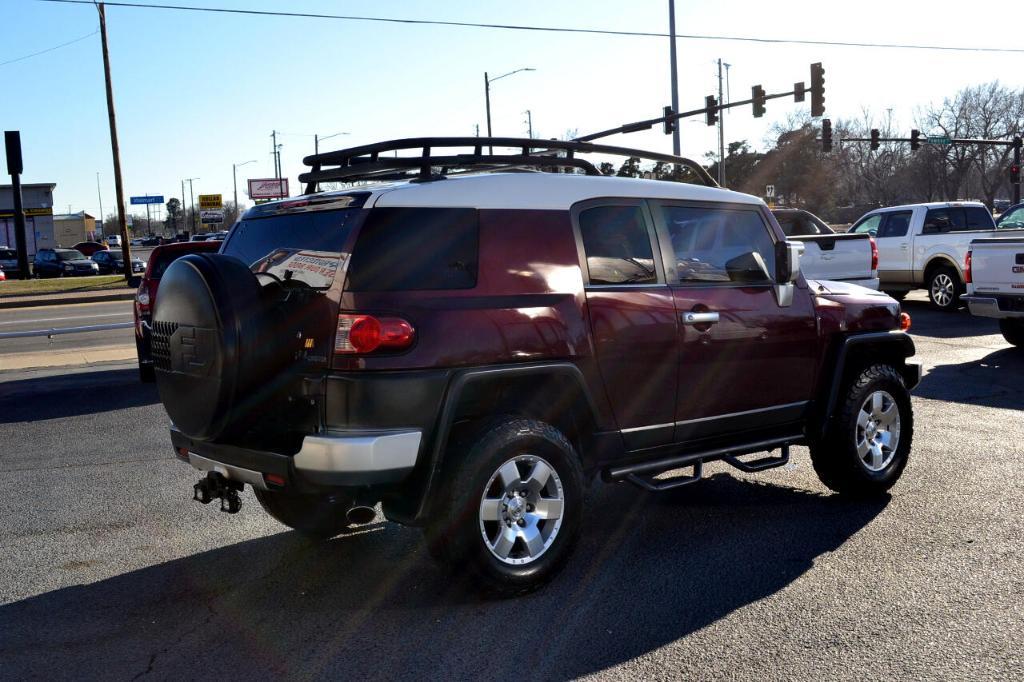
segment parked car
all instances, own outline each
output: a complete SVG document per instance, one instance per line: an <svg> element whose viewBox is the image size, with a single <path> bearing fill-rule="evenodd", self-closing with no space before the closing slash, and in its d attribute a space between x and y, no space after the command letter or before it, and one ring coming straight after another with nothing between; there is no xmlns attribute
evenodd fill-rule
<svg viewBox="0 0 1024 682"><path fill-rule="evenodd" d="M156 247L152 252L144 269L144 273L139 281L134 304L135 335L140 379L144 382L152 382L154 378L151 348L151 321L152 309L156 299L160 281L168 266L175 260L187 254L207 252L216 252L221 243L186 243L169 244Z"/></svg>
<svg viewBox="0 0 1024 682"><path fill-rule="evenodd" d="M107 249L103 244L96 242L86 241L75 244L72 248L87 257L91 257L95 252Z"/></svg>
<svg viewBox="0 0 1024 682"><path fill-rule="evenodd" d="M867 233L875 238L878 246L880 287L899 301L912 289L926 288L931 302L939 310L955 310L965 289L963 266L970 243L975 239L1007 234L1003 229L998 230L988 209L980 202L941 202L890 207L869 212L851 228L850 233Z"/></svg>
<svg viewBox="0 0 1024 682"><path fill-rule="evenodd" d="M996 225L998 229L1024 229L1024 203L1010 206L1002 213L996 221Z"/></svg>
<svg viewBox="0 0 1024 682"><path fill-rule="evenodd" d="M1016 347L1024 347L1024 236L1015 238L985 238L973 240L965 262L965 272L967 283L967 294L963 299L967 304L971 314L998 319L1001 332L1007 341Z"/></svg>
<svg viewBox="0 0 1024 682"><path fill-rule="evenodd" d="M129 241L130 246L143 246L145 241L141 238L134 238Z"/></svg>
<svg viewBox="0 0 1024 682"><path fill-rule="evenodd" d="M203 233L205 234L195 234L191 236L190 241L195 242L202 242L208 239L210 235Z"/></svg>
<svg viewBox="0 0 1024 682"><path fill-rule="evenodd" d="M106 235L105 239L108 247L115 248L119 248L121 245L121 236L115 233L115 234Z"/></svg>
<svg viewBox="0 0 1024 682"><path fill-rule="evenodd" d="M772 212L789 241L799 241L805 245L805 251L801 258L801 270L807 278L848 282L873 289L878 289L878 252L873 237L867 234L837 234L823 221L812 213L801 209L775 208Z"/></svg>
<svg viewBox="0 0 1024 682"><path fill-rule="evenodd" d="M0 269L2 269L8 274L13 276L19 272L17 256L17 253L15 249L4 246L0 246Z"/></svg>
<svg viewBox="0 0 1024 682"><path fill-rule="evenodd" d="M94 275L98 274L98 265L79 251L75 249L40 249L35 255L33 266L34 275L41 278L50 277L79 276Z"/></svg>
<svg viewBox="0 0 1024 682"><path fill-rule="evenodd" d="M559 570L586 521L586 485L595 475L658 492L700 480L704 463L719 460L748 472L785 465L791 445L809 444L813 466L826 487L851 496L881 495L898 480L908 460L914 427L909 391L920 379L905 312L887 295L844 283L808 283L800 273L800 244L789 243L765 204L757 198L721 189L696 162L635 150L615 153L685 165L708 185L559 173L472 173L501 164L501 156L459 155L447 177L425 156L412 181L311 194L251 207L218 253L193 254L174 261L163 275L152 321L152 349L158 392L171 420L175 454L206 474L193 488L194 499L235 513L246 484L269 515L309 536L328 537L373 518L378 501L389 520L423 528L432 554L497 591L516 594L535 588ZM408 169L409 156L389 164L391 150L499 145L508 139L400 140L337 153L299 179L313 186L320 177L354 182ZM523 139L505 163L516 168L535 141ZM585 156L592 145L549 141L544 144ZM580 168L585 159L536 156L539 167L562 161ZM687 467L689 476L662 477ZM374 164L349 163L373 155Z"/></svg>
<svg viewBox="0 0 1024 682"><path fill-rule="evenodd" d="M98 264L99 274L117 274L125 272L125 266L122 251L117 251L104 250L95 252L92 256L92 260ZM146 263L139 258L133 256L131 259L131 273L143 273L146 268Z"/></svg>
<svg viewBox="0 0 1024 682"><path fill-rule="evenodd" d="M152 246L157 246L162 245L163 241L160 237L154 236L143 238L142 245L147 247Z"/></svg>

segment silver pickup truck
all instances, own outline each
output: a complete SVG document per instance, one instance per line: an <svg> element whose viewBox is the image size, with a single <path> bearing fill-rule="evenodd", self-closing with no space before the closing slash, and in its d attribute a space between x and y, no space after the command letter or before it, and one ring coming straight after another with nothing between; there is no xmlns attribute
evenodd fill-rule
<svg viewBox="0 0 1024 682"><path fill-rule="evenodd" d="M1014 238L981 238L972 241L965 261L965 276L967 280L967 295L963 297L973 315L999 319L1001 332L1008 342L1019 347L1024 346L1024 237Z"/></svg>
<svg viewBox="0 0 1024 682"><path fill-rule="evenodd" d="M844 234L835 232L819 218L806 210L789 208L774 208L772 212L789 241L796 241L805 244L805 250L801 258L801 270L808 279L838 281L854 284L877 290L879 286L878 271L878 252L873 238L867 234Z"/></svg>

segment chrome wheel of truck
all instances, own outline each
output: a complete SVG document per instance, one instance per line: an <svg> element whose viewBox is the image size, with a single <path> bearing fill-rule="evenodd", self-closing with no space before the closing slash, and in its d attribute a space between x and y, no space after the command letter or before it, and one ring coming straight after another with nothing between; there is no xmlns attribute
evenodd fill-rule
<svg viewBox="0 0 1024 682"><path fill-rule="evenodd" d="M928 283L929 298L932 304L941 310L948 311L955 310L962 292L962 285L955 270L949 267L939 267L932 273Z"/></svg>
<svg viewBox="0 0 1024 682"><path fill-rule="evenodd" d="M879 390L870 394L864 402L858 414L855 441L858 454L867 469L874 472L882 471L892 460L898 447L900 434L900 422L899 409L893 397L887 391Z"/></svg>
<svg viewBox="0 0 1024 682"><path fill-rule="evenodd" d="M479 527L485 543L490 552L503 563L519 565L534 561L550 548L560 529L565 500L563 487L559 476L548 462L539 457L523 454L510 459L501 465L486 484L479 511Z"/></svg>

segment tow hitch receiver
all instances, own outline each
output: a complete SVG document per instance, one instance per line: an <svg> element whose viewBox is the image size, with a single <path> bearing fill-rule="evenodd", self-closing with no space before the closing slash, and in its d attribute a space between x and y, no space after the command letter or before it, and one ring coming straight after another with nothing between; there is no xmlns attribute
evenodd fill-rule
<svg viewBox="0 0 1024 682"><path fill-rule="evenodd" d="M241 501L238 493L243 489L243 484L226 478L218 472L210 472L207 476L194 485L194 492L193 499L205 505L216 499L220 499L220 510L225 513L234 514L240 510Z"/></svg>

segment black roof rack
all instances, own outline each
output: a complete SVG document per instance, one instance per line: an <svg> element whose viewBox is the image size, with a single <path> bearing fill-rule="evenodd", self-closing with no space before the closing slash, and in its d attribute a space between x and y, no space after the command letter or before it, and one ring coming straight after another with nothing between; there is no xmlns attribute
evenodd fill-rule
<svg viewBox="0 0 1024 682"><path fill-rule="evenodd" d="M478 171L532 167L580 168L588 175L603 175L592 162L575 157L579 154L605 154L680 165L695 173L706 186L717 187L717 183L700 164L684 157L622 147L584 142L505 137L421 137L387 141L308 156L302 161L312 169L298 177L306 186L306 194L314 193L319 182L351 182L407 178L415 172L422 181L437 178L433 169L441 169L441 177L451 170L474 170ZM433 154L436 149L472 148L472 153ZM517 152L506 154L494 154L494 147L512 148ZM420 150L417 156L397 156L399 150ZM395 156L383 156L389 152L396 152Z"/></svg>

